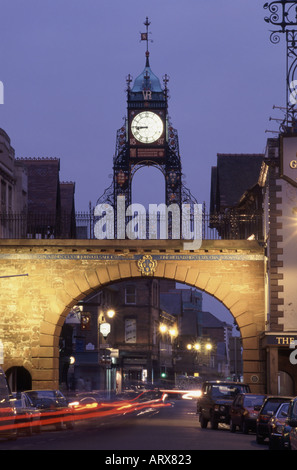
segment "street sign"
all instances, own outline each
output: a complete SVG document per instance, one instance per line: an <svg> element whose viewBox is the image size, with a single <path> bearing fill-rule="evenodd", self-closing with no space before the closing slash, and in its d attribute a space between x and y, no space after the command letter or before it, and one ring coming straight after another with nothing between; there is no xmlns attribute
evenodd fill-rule
<svg viewBox="0 0 297 470"><path fill-rule="evenodd" d="M281 144L280 149L280 176L288 182L296 187L297 187L297 137L291 136L281 136L280 141Z"/></svg>

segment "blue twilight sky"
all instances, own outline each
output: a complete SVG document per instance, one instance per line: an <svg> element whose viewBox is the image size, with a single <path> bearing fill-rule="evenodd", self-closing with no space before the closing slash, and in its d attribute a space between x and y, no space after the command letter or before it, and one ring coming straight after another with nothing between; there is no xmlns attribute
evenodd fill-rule
<svg viewBox="0 0 297 470"><path fill-rule="evenodd" d="M265 129L276 129L275 123L269 122L269 116L279 117L279 112L272 109L272 105L285 105L285 46L283 41L278 45L272 45L269 40L269 25L263 21L267 13L263 8L264 0L27 0L0 0L1 12L0 45L0 79L4 85L4 104L0 106L0 125L10 136L17 157L59 157L61 161L61 180L76 182L76 210L87 210L89 201L94 204L107 186L111 183L112 161L115 150L116 130L122 125L126 110L126 76L130 73L134 79L142 72L145 62L145 42L140 42L140 33L145 31L144 21L147 15L151 23L150 61L152 70L161 80L165 74L169 74L169 111L173 126L178 130L183 169L187 185L199 201L209 203L211 166L216 164L216 153L258 153L264 150L267 136ZM146 191L149 202L163 202L164 182L158 170L136 172L133 202L141 202L142 193ZM160 196L155 192L160 186Z"/></svg>
<svg viewBox="0 0 297 470"><path fill-rule="evenodd" d="M61 161L61 181L76 181L76 210L87 210L90 200L94 205L111 181L112 167L117 129L121 127L126 113L126 78L129 73L135 78L142 72L145 64L145 42L140 42L140 32L145 32L144 20L148 16L151 23L150 63L153 71L161 80L165 73L169 75L169 111L173 126L178 130L183 172L186 184L198 200L209 205L211 166L216 165L216 153L256 153L264 151L267 137L272 137L265 130L277 129L276 123L269 122L269 116L282 117L281 112L272 109L273 105L283 106L285 102L285 44L272 45L269 40L269 25L263 21L267 13L263 8L264 0L26 0L0 0L1 14L0 43L0 79L4 85L4 104L0 104L0 126L9 134L17 157L58 157ZM136 173L133 189L133 202L163 202L164 182L157 169L145 169Z"/></svg>

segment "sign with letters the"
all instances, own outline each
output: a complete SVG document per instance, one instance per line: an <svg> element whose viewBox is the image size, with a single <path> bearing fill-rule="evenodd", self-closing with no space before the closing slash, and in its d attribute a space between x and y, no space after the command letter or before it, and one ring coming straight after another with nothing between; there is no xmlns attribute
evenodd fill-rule
<svg viewBox="0 0 297 470"><path fill-rule="evenodd" d="M297 136L281 136L280 141L281 144L280 149L280 176L291 184L297 187Z"/></svg>

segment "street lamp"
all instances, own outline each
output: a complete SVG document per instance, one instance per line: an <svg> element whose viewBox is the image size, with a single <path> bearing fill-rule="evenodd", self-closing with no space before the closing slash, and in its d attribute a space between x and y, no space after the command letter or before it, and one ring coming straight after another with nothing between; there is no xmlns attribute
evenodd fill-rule
<svg viewBox="0 0 297 470"><path fill-rule="evenodd" d="M178 333L178 331L176 327L173 327L169 329L169 333L171 337L172 338L177 337Z"/></svg>
<svg viewBox="0 0 297 470"><path fill-rule="evenodd" d="M160 368L164 368L166 369L160 372L160 376L163 378L167 377L166 367L167 360L166 355L171 354L171 358L173 370L174 370L174 355L171 348L174 348L174 342L178 334L178 330L176 325L173 325L169 323L160 323L159 327L159 331L162 336L162 345L164 340L164 345L160 346L159 354ZM164 357L162 352L161 354L161 348L166 351ZM164 366L161 366L162 359L165 360ZM169 349L169 345L172 347ZM175 370L174 375L175 377Z"/></svg>
<svg viewBox="0 0 297 470"><path fill-rule="evenodd" d="M107 349L111 349L107 343L107 337L111 331L111 324L105 320L113 319L116 313L115 310L110 308L101 312L98 316L99 335L98 336L98 352L99 352L98 356L99 362L103 367L104 373L105 389L107 389L108 397L110 397L111 387L111 375L110 377L111 372L108 372L107 363ZM100 336L101 334L104 339L101 345ZM103 350L101 355L101 349Z"/></svg>
<svg viewBox="0 0 297 470"><path fill-rule="evenodd" d="M106 314L109 318L113 318L115 315L115 310L111 309L109 309Z"/></svg>

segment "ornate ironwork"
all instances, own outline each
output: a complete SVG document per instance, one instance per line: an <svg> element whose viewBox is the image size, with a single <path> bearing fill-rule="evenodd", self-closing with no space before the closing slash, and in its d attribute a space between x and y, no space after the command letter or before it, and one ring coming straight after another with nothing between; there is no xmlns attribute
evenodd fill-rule
<svg viewBox="0 0 297 470"><path fill-rule="evenodd" d="M74 216L74 220L66 213L60 214L58 220L55 214L42 214L36 213L32 214L24 213L0 213L0 239L24 239L28 238L33 239L95 239L94 227L98 217L94 214L94 210L91 206L88 212L77 212ZM262 215L250 213L228 213L208 214L204 209L202 217L202 238L211 240L218 239L246 239L254 233L256 240L262 240ZM188 194L188 202L191 200L192 196Z"/></svg>
<svg viewBox="0 0 297 470"><path fill-rule="evenodd" d="M280 128L280 132L297 132L297 120L296 116L297 112L296 106L297 102L297 82L296 78L297 60L297 31L295 28L297 25L297 1L279 0L264 4L264 9L269 10L270 16L265 16L264 20L271 25L280 27L280 29L271 31L270 40L273 44L279 43L281 35L285 33L286 41L286 54L287 58L286 65L286 117Z"/></svg>
<svg viewBox="0 0 297 470"><path fill-rule="evenodd" d="M275 26L281 26L281 32L285 32L289 27L297 25L297 1L278 0L280 1L274 1L268 4L268 2L264 4L264 9L267 9L272 14L268 17L264 18L267 23L271 23Z"/></svg>

